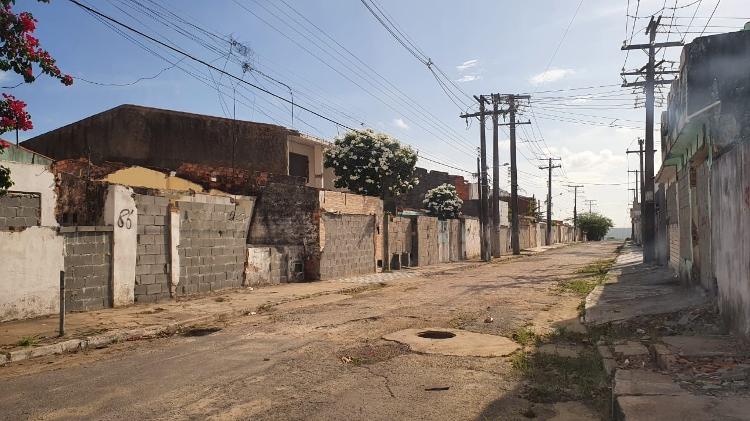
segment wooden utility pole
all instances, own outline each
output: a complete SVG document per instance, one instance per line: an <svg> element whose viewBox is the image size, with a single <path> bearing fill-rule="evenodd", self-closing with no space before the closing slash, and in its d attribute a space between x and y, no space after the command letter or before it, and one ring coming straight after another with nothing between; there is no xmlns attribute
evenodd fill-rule
<svg viewBox="0 0 750 421"><path fill-rule="evenodd" d="M547 204L546 227L546 245L552 245L553 240L552 235L552 170L555 168L560 168L562 165L553 165L552 162L554 160L560 160L560 158L553 158L549 157L548 160L548 165L545 167L540 166L539 169L548 169L548 187Z"/></svg>
<svg viewBox="0 0 750 421"><path fill-rule="evenodd" d="M574 206L573 213L574 231L575 241L578 241L577 230L578 226L577 219L577 192L578 188L582 188L585 186L581 185L566 185L566 187L573 188L574 188Z"/></svg>
<svg viewBox="0 0 750 421"><path fill-rule="evenodd" d="M646 98L646 119L645 150L650 152L644 155L644 166L642 170L643 184L641 191L642 199L641 214L643 253L643 261L647 263L655 261L655 212L654 189L654 157L652 152L654 148L654 109L655 103L654 92L656 84L669 84L673 80L657 80L655 76L680 72L676 71L656 70L664 61L656 62L657 49L682 46L682 42L673 42L655 43L656 37L661 18L652 16L646 30L649 40L649 44L638 44L624 45L621 50L646 50L648 54L648 63L638 71L632 72L623 72L621 76L645 76L645 80L622 84L623 87L644 87Z"/></svg>

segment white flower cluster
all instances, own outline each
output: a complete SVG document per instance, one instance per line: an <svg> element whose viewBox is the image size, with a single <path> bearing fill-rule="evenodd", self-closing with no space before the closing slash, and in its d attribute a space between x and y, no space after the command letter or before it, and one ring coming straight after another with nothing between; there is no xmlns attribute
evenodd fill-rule
<svg viewBox="0 0 750 421"><path fill-rule="evenodd" d="M427 192L423 201L425 207L430 215L435 216L441 219L447 219L459 217L463 202L458 196L455 186L448 184L443 184Z"/></svg>
<svg viewBox="0 0 750 421"><path fill-rule="evenodd" d="M333 147L325 152L325 166L333 168L337 176L336 187L345 188L358 193L376 196L381 196L386 188L394 195L403 193L416 186L416 179L413 175L413 170L418 156L411 148L403 146L396 140L385 134L375 132L369 129L365 131L349 132L344 137L336 139Z"/></svg>

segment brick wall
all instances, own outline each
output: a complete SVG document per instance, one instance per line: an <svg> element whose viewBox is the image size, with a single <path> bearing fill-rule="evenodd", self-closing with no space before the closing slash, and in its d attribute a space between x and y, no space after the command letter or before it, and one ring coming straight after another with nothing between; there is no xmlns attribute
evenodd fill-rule
<svg viewBox="0 0 750 421"><path fill-rule="evenodd" d="M32 226L39 226L41 221L41 195L37 193L8 192L5 196L0 196L0 230L7 230L20 229Z"/></svg>
<svg viewBox="0 0 750 421"><path fill-rule="evenodd" d="M66 311L87 311L111 307L112 287L112 269L111 265L112 251L112 236L111 227L69 227L74 229L74 232L63 232L64 238L64 263L66 295L65 293ZM81 231L83 229L92 231Z"/></svg>
<svg viewBox="0 0 750 421"><path fill-rule="evenodd" d="M168 217L167 213L168 198L136 194L135 199L138 214L135 295L135 302L155 302L170 298L168 269L169 249Z"/></svg>
<svg viewBox="0 0 750 421"><path fill-rule="evenodd" d="M455 186L458 194L461 199L465 201L469 200L470 186L462 176L448 174L447 172L435 171L429 171L425 169L416 167L414 174L419 180L419 184L396 200L398 207L402 208L423 209L423 202L425 194L430 190L444 184L449 184Z"/></svg>
<svg viewBox="0 0 750 421"><path fill-rule="evenodd" d="M252 202L241 204L217 204L186 202L177 202L180 216L180 237L178 249L181 269L176 293L181 294L214 291L225 288L236 288L242 285L245 267L247 248L246 244L247 232L252 210Z"/></svg>
<svg viewBox="0 0 750 421"><path fill-rule="evenodd" d="M324 242L320 259L320 279L335 279L355 275L371 273L375 273L375 250L374 246L375 226L375 216L365 215L346 215L323 213L321 217L321 235L324 235Z"/></svg>

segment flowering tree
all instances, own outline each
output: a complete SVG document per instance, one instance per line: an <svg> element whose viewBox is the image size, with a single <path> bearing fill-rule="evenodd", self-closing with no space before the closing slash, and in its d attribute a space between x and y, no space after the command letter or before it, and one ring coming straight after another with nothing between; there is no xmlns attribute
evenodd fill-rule
<svg viewBox="0 0 750 421"><path fill-rule="evenodd" d="M459 217L463 201L459 197L457 192L455 186L446 183L430 190L426 193L423 202L427 210L429 215L437 217L443 220Z"/></svg>
<svg viewBox="0 0 750 421"><path fill-rule="evenodd" d="M24 82L31 83L35 81L34 68L35 64L39 68L40 72L60 80L65 86L73 84L72 77L62 73L49 53L41 48L39 40L33 35L37 21L30 12L15 13L12 9L15 4L15 0L0 0L0 71L7 72L11 71L22 76ZM26 103L9 94L2 94L3 98L0 102L0 134L13 130L29 130L33 128L30 116L26 110ZM0 166L0 195L4 194L12 184L9 168ZM6 146L0 141L0 154ZM50 0L37 0L46 3Z"/></svg>
<svg viewBox="0 0 750 421"><path fill-rule="evenodd" d="M417 155L410 147L401 145L399 141L385 134L369 129L365 131L350 131L344 137L336 139L333 147L325 151L325 166L333 168L337 177L334 185L339 188L345 188L356 193L373 196L378 196L384 199L397 196L414 187L418 181L413 174L417 159Z"/></svg>

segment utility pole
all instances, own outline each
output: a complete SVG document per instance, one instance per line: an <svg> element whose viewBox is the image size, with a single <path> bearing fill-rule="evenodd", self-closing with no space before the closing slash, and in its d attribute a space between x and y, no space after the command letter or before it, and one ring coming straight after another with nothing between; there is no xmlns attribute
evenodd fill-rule
<svg viewBox="0 0 750 421"><path fill-rule="evenodd" d="M546 245L552 245L552 178L552 170L555 168L560 168L562 165L553 165L552 162L554 160L560 160L560 158L553 158L549 157L548 160L548 165L545 167L539 167L539 169L548 169L548 187L547 204L546 227Z"/></svg>
<svg viewBox="0 0 750 421"><path fill-rule="evenodd" d="M481 219L485 222L482 228L481 245L481 253L483 261L490 261L491 259L489 236L488 211L488 189L486 151L485 113L485 100L484 96L474 97L479 101L480 113L480 141L481 169L480 178L482 197L482 206Z"/></svg>
<svg viewBox="0 0 750 421"><path fill-rule="evenodd" d="M485 124L484 119L486 115L493 115L493 152L496 152L493 161L493 186L496 196L499 189L499 156L497 134L498 127L506 125L510 127L511 147L510 145L511 183L512 241L513 254L520 254L520 244L518 238L519 223L518 218L518 210L516 154L516 125L523 124L530 124L530 122L516 122L517 100L522 99L530 99L530 95L498 94L491 94L493 105L493 111L485 111L485 103L488 103L486 96L482 95L473 97L480 103L480 112L468 114L461 114L459 118L471 118L476 117L480 118L481 173L483 177L481 183L485 189L488 187L486 177L486 153ZM483 218L485 225L482 231L484 236L482 242L486 250L482 252L483 259L489 261L493 252L492 244L496 241L490 241L492 231L499 239L499 207L497 203L497 197L493 199L494 206L498 210L493 209L493 220L496 224L495 229L490 230L488 198L487 191L483 190L483 196L484 209ZM510 115L510 123L501 124L497 122L497 116L502 115ZM508 109L499 109L498 107L503 102L507 103Z"/></svg>
<svg viewBox="0 0 750 421"><path fill-rule="evenodd" d="M482 174L481 165L481 153L478 149L477 162L477 191L480 207L480 249L484 244L481 238L484 232L484 224L485 222L482 218L483 212L482 208L484 203L482 194L481 179L481 172ZM480 251L480 255L483 256L483 253Z"/></svg>
<svg viewBox="0 0 750 421"><path fill-rule="evenodd" d="M517 104L517 100L526 100L530 99L530 95L515 95L511 94L500 97L506 101L508 105L509 123L508 123L510 135L510 157L511 185L511 244L513 255L520 255L519 224L518 185L517 165L516 130L516 126L520 124L530 124L530 122L516 122Z"/></svg>
<svg viewBox="0 0 750 421"><path fill-rule="evenodd" d="M574 204L573 215L574 229L575 241L577 241L577 235L578 237L577 230L578 226L577 219L577 192L578 188L582 188L585 186L581 185L565 185L567 186L565 187L574 188Z"/></svg>
<svg viewBox="0 0 750 421"><path fill-rule="evenodd" d="M500 189L499 184L500 173L499 160L498 120L499 109L498 111L499 101L499 96L493 93L492 97L493 111L492 115L493 129L493 177L492 200L492 237L491 241L492 257L501 257L500 242L500 232L501 234L500 223L499 194Z"/></svg>
<svg viewBox="0 0 750 421"><path fill-rule="evenodd" d="M641 44L623 45L622 50L648 50L648 63L638 71L621 73L622 76L645 76L645 81L625 82L622 87L644 87L646 96L646 120L645 149L644 166L642 170L643 184L642 191L641 220L643 236L643 262L648 263L653 262L655 258L655 213L654 190L654 158L653 154L654 146L654 108L655 104L654 91L656 84L669 84L673 80L656 80L656 75L678 73L678 71L656 70L664 63L664 59L657 63L656 58L657 49L682 46L682 42L672 42L656 43L656 34L662 17L655 18L653 15L646 29L649 40L649 44Z"/></svg>
<svg viewBox="0 0 750 421"><path fill-rule="evenodd" d="M589 206L589 212L590 214L594 212L592 212L593 206L593 204L597 202L597 200L584 200Z"/></svg>

